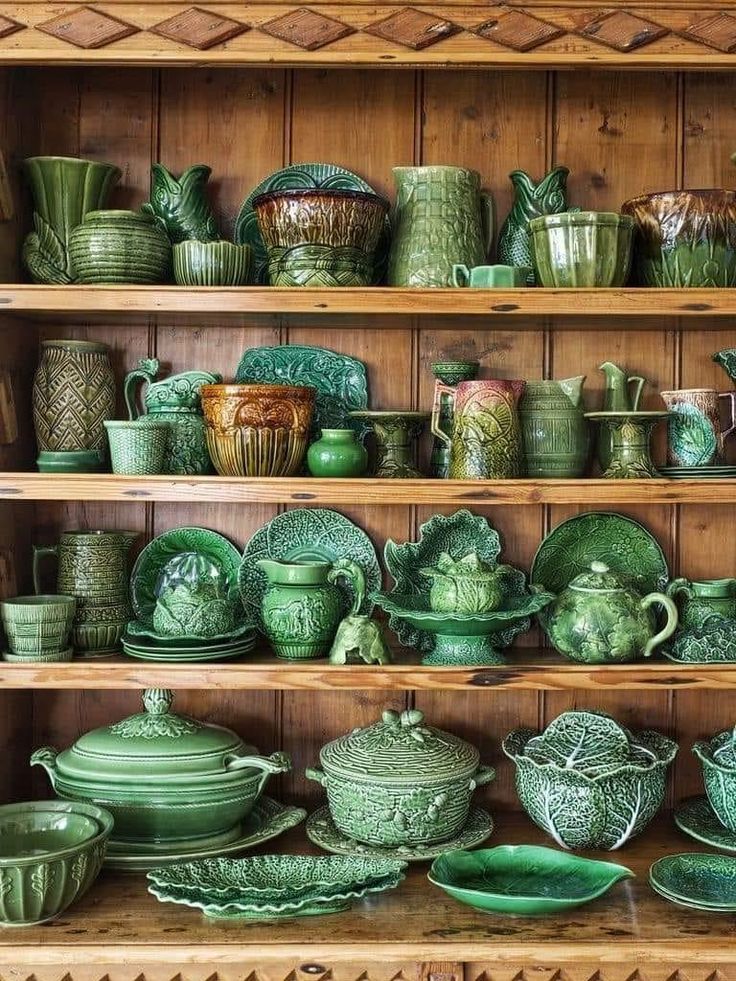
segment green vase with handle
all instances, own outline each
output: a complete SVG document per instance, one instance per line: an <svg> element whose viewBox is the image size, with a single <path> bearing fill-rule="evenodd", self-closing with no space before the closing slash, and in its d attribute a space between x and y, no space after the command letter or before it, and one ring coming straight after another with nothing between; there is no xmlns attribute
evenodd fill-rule
<svg viewBox="0 0 736 981"><path fill-rule="evenodd" d="M576 478L583 475L588 461L589 439L589 426L584 414L582 392L585 375L558 380L527 381L519 407L527 477L533 478Z"/></svg>
<svg viewBox="0 0 736 981"><path fill-rule="evenodd" d="M621 412L638 411L642 393L646 380L643 376L627 375L625 370L610 361L606 361L599 366L605 377L604 395L601 410L608 412ZM608 426L600 426L597 445L597 457L601 471L605 473L609 469L612 459L612 432Z"/></svg>

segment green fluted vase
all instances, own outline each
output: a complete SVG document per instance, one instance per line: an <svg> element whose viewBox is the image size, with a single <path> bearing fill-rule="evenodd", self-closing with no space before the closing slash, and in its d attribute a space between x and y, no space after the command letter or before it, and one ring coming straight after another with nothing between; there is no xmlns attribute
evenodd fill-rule
<svg viewBox="0 0 736 981"><path fill-rule="evenodd" d="M121 176L120 169L110 164L69 157L48 156L27 158L24 162L24 171L34 200L33 231L26 236L22 251L23 262L35 283L66 284L72 282L73 274L69 251L69 238L73 230L81 224L88 212L104 208L111 189Z"/></svg>

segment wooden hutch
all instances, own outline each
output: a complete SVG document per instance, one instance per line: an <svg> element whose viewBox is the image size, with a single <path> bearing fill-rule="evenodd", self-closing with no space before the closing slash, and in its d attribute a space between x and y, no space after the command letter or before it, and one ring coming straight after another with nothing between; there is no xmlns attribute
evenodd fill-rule
<svg viewBox="0 0 736 981"><path fill-rule="evenodd" d="M0 136L15 206L0 224L0 329L0 587L5 595L29 590L30 545L54 542L63 528L137 528L142 541L175 525L200 524L222 531L242 546L262 523L287 506L323 505L340 509L369 532L380 551L386 539L408 540L430 514L467 507L487 516L503 535L505 560L527 569L544 533L572 512L611 508L637 517L659 537L673 572L695 577L733 576L736 571L736 481L544 481L472 482L189 479L38 475L30 414L30 385L40 338L89 337L111 344L119 381L141 356L156 355L172 372L197 367L232 376L244 348L286 342L317 344L356 356L368 365L372 408L429 408L432 359L479 357L485 377L560 378L585 372L588 405L600 404L600 362L611 359L648 378L646 407L658 406L659 389L728 385L710 353L736 344L736 290L477 291L209 289L27 286L19 267L19 244L29 225L29 200L18 179L20 159L35 154L79 155L114 162L125 172L110 206L136 207L147 197L152 160L176 170L201 161L213 167L213 197L228 234L242 199L261 178L289 162L327 160L352 168L392 197L391 166L418 163L458 164L478 169L502 219L510 202L509 170L519 167L539 176L555 162L570 167L570 203L610 211L640 192L671 188L733 186L736 143L736 10L725 0L697 8L687 0L653 3L526 0L496 7L485 0L408 4L309 2L202 3L112 0L90 3L0 2ZM619 855L639 876L570 918L518 921L488 917L448 900L414 867L403 886L344 915L266 925L209 925L193 911L160 904L146 893L144 877L104 874L82 903L54 924L0 933L1 981L247 981L346 981L432 978L436 981L699 981L736 978L736 941L731 918L682 910L659 899L647 888L646 867L663 853L697 848L675 830L668 813ZM325 740L377 717L384 706L420 706L431 720L472 740L500 773L482 795L498 820L492 843L542 840L517 807L511 765L500 756L500 738L517 723L538 727L572 705L605 708L629 725L656 727L680 742L667 805L702 788L691 742L736 722L736 667L650 663L592 669L565 663L541 649L533 631L513 653L509 667L485 669L422 668L406 657L387 669L280 663L266 654L226 665L157 665L117 659L36 666L0 664L1 798L11 800L51 794L43 775L29 772L29 752L44 743L66 746L81 732L135 711L145 685L178 688L177 708L232 727L265 748L291 751L295 770L272 791L285 801L315 806L319 791L302 776ZM301 828L270 847L309 848Z"/></svg>

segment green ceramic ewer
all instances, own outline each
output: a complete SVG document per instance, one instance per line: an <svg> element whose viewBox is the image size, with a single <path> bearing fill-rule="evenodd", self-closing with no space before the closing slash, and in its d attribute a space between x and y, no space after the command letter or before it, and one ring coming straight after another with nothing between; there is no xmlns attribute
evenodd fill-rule
<svg viewBox="0 0 736 981"><path fill-rule="evenodd" d="M687 629L701 629L707 621L715 616L736 619L736 579L728 578L711 580L691 581L684 578L678 578L669 583L666 590L667 595L676 601L682 596L684 600L679 607L680 624Z"/></svg>
<svg viewBox="0 0 736 981"><path fill-rule="evenodd" d="M638 411L643 388L647 380L641 376L629 375L621 368L608 360L598 367L605 375L604 395L601 410L619 412ZM612 457L612 434L608 426L600 426L599 431L597 449L598 460L602 473L609 469Z"/></svg>
<svg viewBox="0 0 736 981"><path fill-rule="evenodd" d="M344 559L331 563L324 561L283 561L261 558L255 564L265 573L269 584L263 597L261 610L264 630L277 656L293 660L317 658L325 655L329 649L344 611L343 597L335 582L342 577L348 579L357 593L364 578L361 568L350 560Z"/></svg>
<svg viewBox="0 0 736 981"><path fill-rule="evenodd" d="M576 478L582 476L587 466L589 447L589 427L584 415L582 391L586 376L582 375L557 381L553 380L527 381L519 407L527 476L531 478Z"/></svg>

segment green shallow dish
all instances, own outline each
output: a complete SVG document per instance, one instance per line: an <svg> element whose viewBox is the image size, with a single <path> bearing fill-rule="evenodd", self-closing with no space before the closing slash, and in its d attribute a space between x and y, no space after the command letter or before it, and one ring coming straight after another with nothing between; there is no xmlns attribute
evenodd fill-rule
<svg viewBox="0 0 736 981"><path fill-rule="evenodd" d="M691 837L705 844L721 850L736 853L736 832L730 831L719 821L706 796L704 795L689 798L681 802L675 807L674 820L678 828Z"/></svg>
<svg viewBox="0 0 736 981"><path fill-rule="evenodd" d="M587 903L603 895L618 881L635 876L628 868L612 863L590 860L542 846L518 845L504 845L472 852L456 851L445 853L433 862L428 877L431 882L459 901L482 911L511 916L542 916L562 912Z"/></svg>
<svg viewBox="0 0 736 981"><path fill-rule="evenodd" d="M191 648L199 649L219 647L231 645L236 641L249 639L255 635L255 625L248 623L242 623L230 632L214 637L201 637L193 636L179 637L165 636L157 633L148 622L141 621L132 621L127 624L124 639L133 646L140 646L150 650L159 648L181 650Z"/></svg>
<svg viewBox="0 0 736 981"><path fill-rule="evenodd" d="M705 907L712 909L736 910L736 858L708 853L681 853L666 856L652 864L649 870L650 885L661 895L686 905L693 904L698 908Z"/></svg>
<svg viewBox="0 0 736 981"><path fill-rule="evenodd" d="M686 901L666 893L658 888L650 881L650 886L653 892L663 899L678 906L702 912L728 914L733 914L736 910L736 906L730 907L722 907L699 904L692 901Z"/></svg>
<svg viewBox="0 0 736 981"><path fill-rule="evenodd" d="M149 651L130 647L123 642L123 652L132 658L151 662L192 663L216 662L237 659L251 653L254 649L254 644L229 649L217 650L211 652L191 650L181 651Z"/></svg>

